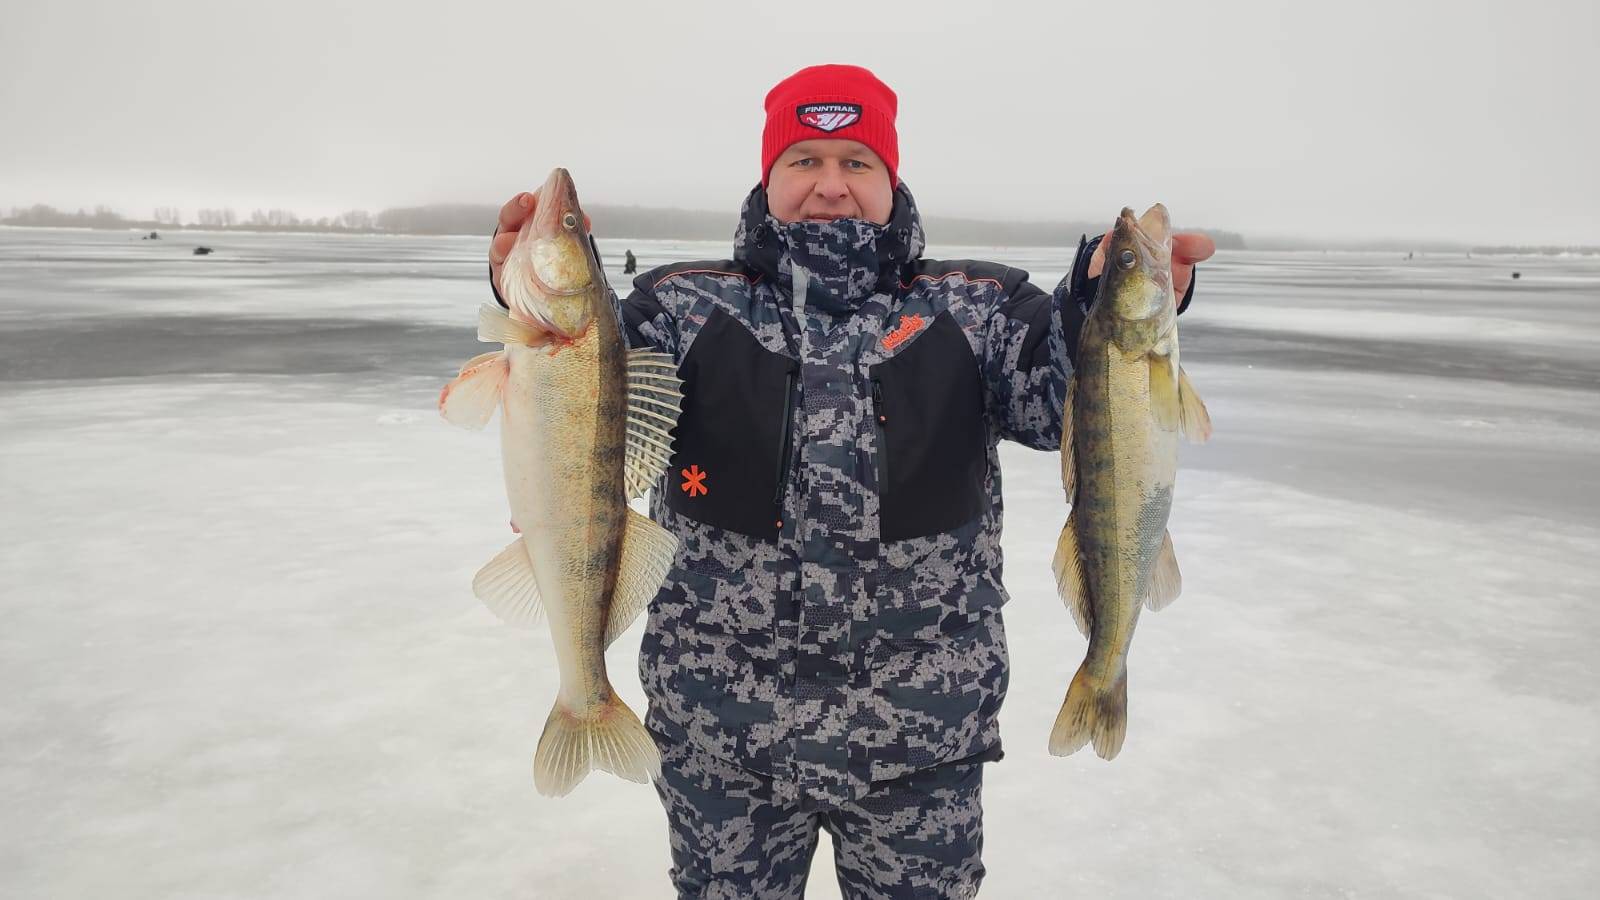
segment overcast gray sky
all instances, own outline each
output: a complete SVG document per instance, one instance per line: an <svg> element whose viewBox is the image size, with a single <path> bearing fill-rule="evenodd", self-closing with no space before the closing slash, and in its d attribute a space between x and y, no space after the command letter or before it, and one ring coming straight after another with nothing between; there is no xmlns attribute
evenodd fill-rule
<svg viewBox="0 0 1600 900"><path fill-rule="evenodd" d="M1488 242L1600 242L1600 3L1589 0L1327 2L943 3L633 3L167 2L7 0L0 29L0 207L41 202L70 207L103 203L143 216L156 206L286 207L302 215L443 201L499 202L565 164L589 201L733 209L758 176L762 97L772 84L803 65L844 61L871 67L900 94L901 172L926 213L1024 219L1112 217L1120 206L1167 202L1177 220L1259 235L1433 238Z"/></svg>

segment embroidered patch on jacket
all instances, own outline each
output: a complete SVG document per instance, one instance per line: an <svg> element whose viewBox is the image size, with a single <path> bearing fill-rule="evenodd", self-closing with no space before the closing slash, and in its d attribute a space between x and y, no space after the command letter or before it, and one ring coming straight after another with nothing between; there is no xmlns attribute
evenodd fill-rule
<svg viewBox="0 0 1600 900"><path fill-rule="evenodd" d="M707 473L699 469L698 465L693 465L688 469L679 470L685 479L681 485L681 489L691 497L708 494L708 489L705 484Z"/></svg>
<svg viewBox="0 0 1600 900"><path fill-rule="evenodd" d="M926 325L926 321L919 313L902 317L899 323L893 330L883 337L881 342L885 350L891 351L909 339Z"/></svg>
<svg viewBox="0 0 1600 900"><path fill-rule="evenodd" d="M861 106L857 104L839 103L814 103L800 105L797 109L798 120L804 125L829 133L859 121L861 114Z"/></svg>

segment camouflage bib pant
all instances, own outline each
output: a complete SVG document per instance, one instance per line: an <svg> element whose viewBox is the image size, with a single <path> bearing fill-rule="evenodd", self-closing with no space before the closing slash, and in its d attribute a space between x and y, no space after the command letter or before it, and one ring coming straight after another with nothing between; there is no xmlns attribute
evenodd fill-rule
<svg viewBox="0 0 1600 900"><path fill-rule="evenodd" d="M947 763L874 785L860 800L838 807L805 799L786 802L775 799L773 779L740 767L668 733L654 732L663 753L663 776L655 785L668 815L673 866L669 874L678 897L717 900L798 900L803 896L820 828L827 831L834 845L834 862L842 895L849 900L872 898L974 898L984 873L980 858L982 839L980 794L982 763L963 761Z"/></svg>

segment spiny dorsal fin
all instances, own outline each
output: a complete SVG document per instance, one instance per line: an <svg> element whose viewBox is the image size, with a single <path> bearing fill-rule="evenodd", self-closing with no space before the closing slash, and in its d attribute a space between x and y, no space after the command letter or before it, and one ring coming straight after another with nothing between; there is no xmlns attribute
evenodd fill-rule
<svg viewBox="0 0 1600 900"><path fill-rule="evenodd" d="M677 423L682 397L681 382L676 373L676 365L671 355L649 350L629 350L627 361L627 412L624 481L626 496L631 499L641 496L655 481L670 460L672 444L670 433Z"/></svg>
<svg viewBox="0 0 1600 900"><path fill-rule="evenodd" d="M673 562L677 545L676 538L657 523L633 510L628 508L615 589L613 593L604 641L607 646L624 631L657 594Z"/></svg>

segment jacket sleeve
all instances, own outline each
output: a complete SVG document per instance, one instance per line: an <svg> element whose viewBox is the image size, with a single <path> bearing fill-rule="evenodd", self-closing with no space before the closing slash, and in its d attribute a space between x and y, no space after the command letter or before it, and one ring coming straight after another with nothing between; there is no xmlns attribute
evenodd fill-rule
<svg viewBox="0 0 1600 900"><path fill-rule="evenodd" d="M1098 290L1099 278L1087 278L1088 263L1101 238L1082 239L1071 271L1050 294L1027 282L1025 272L1006 279L1007 298L989 318L984 368L991 419L1002 438L1013 440L1035 449L1051 451L1060 449L1061 415L1067 386L1074 370L1078 340L1085 316ZM1177 310L1181 314L1192 298L1195 284L1192 280Z"/></svg>
<svg viewBox="0 0 1600 900"><path fill-rule="evenodd" d="M621 324L625 343L629 349L647 348L667 353L678 359L679 339L676 322L646 285L644 275L635 280L635 287L625 299L619 299L614 292L612 298Z"/></svg>

